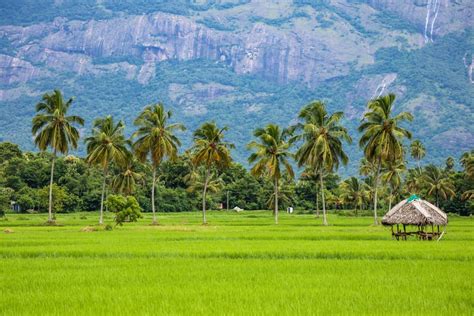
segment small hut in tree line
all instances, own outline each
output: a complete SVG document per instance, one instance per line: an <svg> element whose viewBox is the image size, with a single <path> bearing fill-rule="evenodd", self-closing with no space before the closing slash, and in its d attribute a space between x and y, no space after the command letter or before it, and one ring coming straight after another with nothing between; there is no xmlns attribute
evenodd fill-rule
<svg viewBox="0 0 474 316"><path fill-rule="evenodd" d="M391 226L392 230L392 238L406 240L408 236L413 235L422 240L426 240L441 239L445 231L448 220L447 215L437 207L427 201L420 199L417 195L412 195L411 197L402 201L393 207L382 219L382 225ZM411 228L416 227L416 231L407 231L407 227ZM440 231L440 226L443 226L443 232ZM393 229L396 224L396 231Z"/></svg>

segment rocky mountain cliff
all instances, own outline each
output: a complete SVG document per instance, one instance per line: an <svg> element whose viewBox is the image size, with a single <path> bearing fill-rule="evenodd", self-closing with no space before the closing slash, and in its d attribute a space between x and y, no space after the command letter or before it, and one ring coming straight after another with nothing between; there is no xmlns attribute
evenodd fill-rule
<svg viewBox="0 0 474 316"><path fill-rule="evenodd" d="M332 109L345 109L350 127L355 127L367 100L390 91L398 93L400 108L412 110L417 117L415 124L416 136L424 139L436 157L447 154L457 155L461 151L474 147L474 132L471 126L473 105L473 2L458 0L339 0L249 1L245 0L183 1L34 1L25 0L13 3L1 0L0 18L0 139L17 141L30 149L29 122L35 102L43 92L58 87L77 97L76 101L87 118L108 113L119 115L130 123L130 118L145 104L162 100L177 112L177 116L192 128L204 120L211 119L228 124L233 130L231 137L236 142L248 142L255 122L275 121L284 125L293 120L299 108L311 99L324 98ZM245 149L238 149L237 155L241 161L245 156ZM440 145L444 148L437 156L435 151Z"/></svg>

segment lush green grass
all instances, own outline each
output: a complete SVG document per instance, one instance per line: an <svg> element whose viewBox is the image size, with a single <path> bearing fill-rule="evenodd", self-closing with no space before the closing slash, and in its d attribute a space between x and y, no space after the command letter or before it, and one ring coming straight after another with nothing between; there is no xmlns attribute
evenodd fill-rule
<svg viewBox="0 0 474 316"><path fill-rule="evenodd" d="M472 315L474 310L473 280L474 234L474 218L451 218L445 238L439 242L425 242L413 240L405 242L391 241L389 228L371 226L371 217L354 218L331 215L329 227L322 227L313 215L282 215L278 227L273 224L270 212L247 212L239 213L211 212L208 226L200 226L200 213L167 214L160 216L161 226L149 226L150 218L109 231L81 232L82 227L96 223L97 214L84 214L88 219L79 219L83 214L58 215L58 223L65 226L50 227L41 225L46 219L46 215L9 215L7 221L0 221L2 231L8 228L15 232L8 234L1 232L1 278L0 315L39 314L293 314L402 314L429 313L459 315Z"/></svg>

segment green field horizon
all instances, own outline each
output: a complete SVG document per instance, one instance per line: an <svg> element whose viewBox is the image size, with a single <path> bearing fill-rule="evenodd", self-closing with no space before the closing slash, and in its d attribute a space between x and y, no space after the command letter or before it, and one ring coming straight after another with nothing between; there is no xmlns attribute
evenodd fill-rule
<svg viewBox="0 0 474 316"><path fill-rule="evenodd" d="M97 225L98 212L57 214L57 226L44 226L48 214L9 214L1 222L2 289L0 315L60 315L135 314L258 315L283 314L287 315L328 314L392 314L433 313L445 315L472 315L474 308L473 283L474 259L474 218L450 216L446 234L441 241L391 240L390 228L372 225L372 217L352 217L330 214L327 228L312 214L281 214L279 225L275 225L270 211L248 211L240 212L210 211L208 217L209 225L201 225L201 212L159 214L160 226L151 226L151 214L147 213L136 223L128 223L108 231ZM113 214L107 213L105 224L113 224ZM92 227L98 231L83 232L84 227Z"/></svg>

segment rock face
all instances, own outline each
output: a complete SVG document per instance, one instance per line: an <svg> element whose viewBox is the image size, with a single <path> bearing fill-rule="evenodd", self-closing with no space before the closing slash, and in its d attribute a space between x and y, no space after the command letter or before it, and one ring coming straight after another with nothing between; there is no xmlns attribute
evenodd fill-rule
<svg viewBox="0 0 474 316"><path fill-rule="evenodd" d="M237 74L255 74L279 83L294 81L301 82L313 87L319 82L349 73L351 67L359 67L372 61L373 43L347 26L346 10L352 3L334 2L335 13L330 11L331 7L311 9L307 8L303 11L279 13L288 15L288 22L276 27L270 23L245 21L232 32L212 29L202 24L194 17L177 16L160 12L138 16L134 15L101 20L80 21L57 18L50 23L42 23L25 27L17 26L0 26L0 34L16 51L15 58L4 56L0 59L2 66L1 83L28 82L40 73L31 63L62 71L70 71L81 74L121 70L127 72L129 78L134 78L144 85L155 76L155 64L165 60L184 60L205 59L219 62L232 67ZM366 0L367 4L377 9L384 10L418 26L425 42L432 41L437 35L472 25L472 1L431 0ZM138 69L126 62L97 67L97 60L103 58L141 61ZM335 29L321 27L322 14L328 14L336 24ZM222 19L231 19L224 15Z"/></svg>
<svg viewBox="0 0 474 316"><path fill-rule="evenodd" d="M417 25L420 30L422 30L425 42L433 41L436 36L440 36L459 29L471 27L474 25L474 2L469 0L367 0L366 2L374 8L390 12L411 23Z"/></svg>
<svg viewBox="0 0 474 316"><path fill-rule="evenodd" d="M133 16L102 21L67 21L58 18L51 24L43 24L26 27L0 27L0 33L18 48L17 58L6 66L4 77L14 81L25 82L32 78L32 74L19 74L19 62L32 69L27 72L33 72L33 67L27 64L26 60L59 70L72 71L79 74L101 72L94 65L94 59L119 57L139 60L143 63L137 73L131 65L123 64L114 66L129 72L130 77L136 77L140 83L145 84L155 76L155 64L169 59L181 61L197 59L205 59L219 62L232 67L237 74L257 74L279 83L285 83L289 81L300 81L313 86L319 81L344 74L349 71L348 63L358 63L359 56L348 56L344 54L334 54L330 56L329 51L317 51L315 47L321 47L321 39L308 37L302 34L280 32L276 29L262 23L256 23L250 31L244 34L237 34L213 30L192 21L189 18L160 13L140 16ZM345 45L357 45L362 52L366 49L363 42L359 45L354 42ZM345 43L339 43L342 49Z"/></svg>

